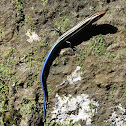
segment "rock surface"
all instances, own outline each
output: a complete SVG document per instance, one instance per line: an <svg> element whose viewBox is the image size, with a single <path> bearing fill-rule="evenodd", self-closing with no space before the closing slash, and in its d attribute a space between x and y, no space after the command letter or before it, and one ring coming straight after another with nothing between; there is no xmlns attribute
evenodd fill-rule
<svg viewBox="0 0 126 126"><path fill-rule="evenodd" d="M55 106L57 100L55 96L57 93L59 97L66 96L64 97L70 96L75 98L83 94L87 94L91 99L99 104L97 108L97 113L93 113L91 119L91 124L88 126L114 126L126 124L125 119L126 115L125 111L122 116L116 106L121 105L125 110L126 106L126 33L126 0L75 0L32 0L33 1L25 0L1 0L0 7L0 126L40 126L44 125L43 110L43 94L40 82L40 72L46 56L49 50L58 38L58 34L54 31L53 26L55 26L64 33L84 18L100 10L107 10L105 15L90 27L86 29L71 41L71 43L64 43L58 51L54 54L55 58L52 62L52 64L49 68L49 73L46 80L49 97L48 96L47 119L48 123L52 118L53 106ZM75 71L77 66L81 66L79 80L80 81L75 81L73 85L66 79ZM84 126L87 124L82 120L76 120L78 125ZM123 119L123 123L116 121ZM76 49L72 51L72 49L75 45ZM57 125L53 123L47 125ZM114 110L116 114L112 114ZM69 117L71 113L69 113ZM118 119L116 117L117 114Z"/></svg>

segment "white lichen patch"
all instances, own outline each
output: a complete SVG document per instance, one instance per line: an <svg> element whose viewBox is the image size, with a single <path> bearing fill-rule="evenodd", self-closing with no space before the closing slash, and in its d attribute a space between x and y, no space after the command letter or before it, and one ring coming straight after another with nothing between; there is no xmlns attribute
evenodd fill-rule
<svg viewBox="0 0 126 126"><path fill-rule="evenodd" d="M41 39L35 32L31 32L30 28L29 30L28 28L26 35L27 36L30 38L26 40L30 43L32 43L34 41L40 41Z"/></svg>
<svg viewBox="0 0 126 126"><path fill-rule="evenodd" d="M76 82L81 80L81 70L80 72L81 67L79 66L77 66L75 71L74 72L73 71L71 75L67 76L67 80L68 80L70 84L72 84Z"/></svg>
<svg viewBox="0 0 126 126"><path fill-rule="evenodd" d="M55 103L54 111L52 112L53 116L52 114L52 119L56 119L56 122L59 122L63 124L68 124L69 120L73 120L73 122L78 122L80 120L84 121L85 119L86 125L92 124L91 123L91 117L97 112L97 108L99 105L98 103L92 100L90 100L88 95L86 94L82 94L76 97L72 97L70 94L67 98L66 96L60 97L57 93L56 95L57 101Z"/></svg>
<svg viewBox="0 0 126 126"><path fill-rule="evenodd" d="M110 122L110 125L113 126L126 126L126 109L123 108L121 104L120 104L113 109L116 111L113 112L111 116L106 122ZM119 109L120 111L121 112L117 114L116 110Z"/></svg>

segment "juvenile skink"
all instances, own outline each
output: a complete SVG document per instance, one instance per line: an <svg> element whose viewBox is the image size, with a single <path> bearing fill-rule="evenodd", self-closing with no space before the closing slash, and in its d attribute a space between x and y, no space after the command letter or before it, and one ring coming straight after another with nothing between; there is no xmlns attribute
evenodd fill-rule
<svg viewBox="0 0 126 126"><path fill-rule="evenodd" d="M43 105L44 113L44 117L46 121L46 100L47 98L44 85L44 73L46 72L45 69L46 66L49 61L49 60L53 54L55 50L56 49L64 42L68 40L69 39L70 39L75 35L82 30L87 26L98 20L100 18L105 14L105 11L101 11L97 12L93 15L92 16L85 19L69 30L59 37L55 43L49 51L45 60L42 68L40 77L41 85L43 90L44 96L44 107Z"/></svg>

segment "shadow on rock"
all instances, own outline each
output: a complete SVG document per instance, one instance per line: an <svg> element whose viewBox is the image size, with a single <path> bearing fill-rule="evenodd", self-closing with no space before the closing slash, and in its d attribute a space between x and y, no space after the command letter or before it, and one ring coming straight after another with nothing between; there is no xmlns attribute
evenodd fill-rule
<svg viewBox="0 0 126 126"><path fill-rule="evenodd" d="M83 42L88 40L94 36L101 34L104 35L108 34L112 34L116 33L118 29L115 27L111 25L107 24L102 24L104 25L93 25L89 26L84 29L79 33L71 39L69 41L71 42L72 46L76 46Z"/></svg>

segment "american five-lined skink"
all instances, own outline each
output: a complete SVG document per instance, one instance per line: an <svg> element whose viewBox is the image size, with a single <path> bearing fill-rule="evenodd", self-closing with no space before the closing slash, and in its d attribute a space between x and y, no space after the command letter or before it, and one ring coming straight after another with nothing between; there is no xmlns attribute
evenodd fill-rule
<svg viewBox="0 0 126 126"><path fill-rule="evenodd" d="M86 27L87 26L98 20L100 18L105 14L105 11L99 11L101 12L97 12L93 15L92 16L85 19L69 30L59 37L55 43L49 51L45 60L42 68L40 77L41 85L43 90L44 96L44 107L43 105L44 113L44 117L46 121L46 96L47 98L44 85L44 73L45 71L46 73L45 68L50 58L53 54L56 48L57 48L64 42L71 38Z"/></svg>

